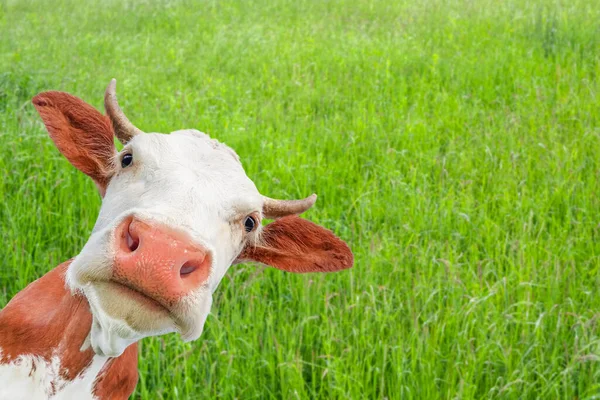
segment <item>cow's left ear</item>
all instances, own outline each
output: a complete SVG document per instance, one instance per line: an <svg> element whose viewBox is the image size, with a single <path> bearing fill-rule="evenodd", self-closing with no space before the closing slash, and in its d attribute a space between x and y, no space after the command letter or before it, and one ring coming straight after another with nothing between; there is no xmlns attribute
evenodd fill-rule
<svg viewBox="0 0 600 400"><path fill-rule="evenodd" d="M320 272L333 272L353 267L353 255L347 244L328 230L309 221L293 215L281 218L265 226L257 243L248 243L235 262L255 261L284 271L297 273Z"/></svg>

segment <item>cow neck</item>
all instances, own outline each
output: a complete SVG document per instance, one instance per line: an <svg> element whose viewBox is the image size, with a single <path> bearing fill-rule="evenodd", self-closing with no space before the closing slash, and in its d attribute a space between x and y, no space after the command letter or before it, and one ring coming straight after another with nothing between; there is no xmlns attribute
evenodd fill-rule
<svg viewBox="0 0 600 400"><path fill-rule="evenodd" d="M72 381L90 365L94 357L94 352L88 344L84 344L89 333L92 321L92 316L87 301L83 296L71 293L65 283L65 273L71 261L67 261L32 283L16 295L0 312L0 364L12 363L23 356L37 356L49 362L57 358L60 366L60 378L65 381ZM100 375L96 381L96 395L102 398L104 393L116 394L115 390L120 387L125 398L132 392L137 381L137 344L132 344L120 357L109 359L104 366Z"/></svg>
<svg viewBox="0 0 600 400"><path fill-rule="evenodd" d="M83 296L71 294L65 285L65 274L70 261L62 264L29 285L15 296L0 313L0 346L4 363L9 362L22 355L32 355L41 357L46 360L58 357L66 379L71 380L91 362L94 354L91 347L81 350L91 326L92 318L87 302Z"/></svg>

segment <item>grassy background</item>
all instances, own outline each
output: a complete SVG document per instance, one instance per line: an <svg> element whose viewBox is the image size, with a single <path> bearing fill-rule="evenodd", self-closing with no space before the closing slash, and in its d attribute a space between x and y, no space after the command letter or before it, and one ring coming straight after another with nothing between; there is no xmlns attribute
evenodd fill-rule
<svg viewBox="0 0 600 400"><path fill-rule="evenodd" d="M329 275L291 275L250 265L233 267L219 288L203 337L195 343L183 344L173 335L143 341L136 399L200 398L542 398L600 398L600 340L598 336L600 245L600 117L600 3L586 0L519 1L421 0L393 1L346 0L152 1L47 1L3 0L0 5L0 307L29 282L80 251L95 221L100 202L93 183L69 165L54 148L29 100L37 91L67 90L102 109L103 91L112 76L118 79L121 105L134 123L146 131L167 132L185 127L201 129L235 148L261 192L274 197L298 197L316 191L320 196L317 206L305 216L334 230L351 244L357 261L353 271Z"/></svg>

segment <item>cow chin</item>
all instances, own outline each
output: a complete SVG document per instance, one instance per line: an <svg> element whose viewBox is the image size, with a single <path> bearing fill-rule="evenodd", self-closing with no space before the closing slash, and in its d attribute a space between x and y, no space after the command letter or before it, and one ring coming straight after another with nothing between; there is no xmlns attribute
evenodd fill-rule
<svg viewBox="0 0 600 400"><path fill-rule="evenodd" d="M113 282L90 282L81 289L86 297L90 306L93 318L89 339L94 352L99 355L114 357L120 356L127 347L145 337L160 335L173 332L179 333L184 341L195 340L200 336L212 303L212 296L207 290L182 300L169 310L138 293Z"/></svg>

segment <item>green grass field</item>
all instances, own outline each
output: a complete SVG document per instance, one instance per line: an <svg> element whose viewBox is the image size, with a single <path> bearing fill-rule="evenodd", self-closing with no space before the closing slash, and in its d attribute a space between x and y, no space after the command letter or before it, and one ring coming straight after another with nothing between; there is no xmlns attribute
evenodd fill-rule
<svg viewBox="0 0 600 400"><path fill-rule="evenodd" d="M219 289L202 338L184 345L175 334L142 341L137 399L260 398L314 398L465 399L498 398L592 399L600 397L599 283L600 279L600 3L588 0L516 1L428 0L386 1L352 0L312 1L98 1L94 2L2 0L0 10L0 307L27 284L80 251L94 224L101 201L92 182L68 164L52 144L29 99L41 90L68 90L103 110L102 97L110 78L117 77L120 103L131 120L145 131L165 132L197 127L235 148L261 192L280 199L319 193L319 202L305 217L329 227L350 243L355 255L355 269L331 275L293 275L251 265L232 267Z"/></svg>

